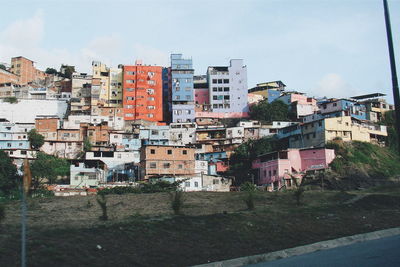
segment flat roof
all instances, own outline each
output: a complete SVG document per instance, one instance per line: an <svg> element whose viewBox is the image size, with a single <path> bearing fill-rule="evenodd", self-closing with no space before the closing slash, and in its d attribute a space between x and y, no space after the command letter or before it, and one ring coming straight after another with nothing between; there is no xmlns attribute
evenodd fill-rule
<svg viewBox="0 0 400 267"><path fill-rule="evenodd" d="M374 98L384 96L386 96L386 94L378 93L370 93L372 94L368 94L356 96L350 97L352 99L357 99L357 100L361 99Z"/></svg>

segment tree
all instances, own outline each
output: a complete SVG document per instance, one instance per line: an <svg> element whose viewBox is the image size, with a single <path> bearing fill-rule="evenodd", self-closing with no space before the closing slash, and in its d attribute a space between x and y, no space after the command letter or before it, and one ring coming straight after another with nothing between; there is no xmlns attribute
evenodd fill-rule
<svg viewBox="0 0 400 267"><path fill-rule="evenodd" d="M47 74L52 74L56 75L58 73L56 69L52 68L47 68L45 72Z"/></svg>
<svg viewBox="0 0 400 267"><path fill-rule="evenodd" d="M60 73L62 77L71 79L72 78L72 74L75 72L75 68L74 66L64 65L62 64L61 66Z"/></svg>
<svg viewBox="0 0 400 267"><path fill-rule="evenodd" d="M284 121L289 119L289 106L287 105L283 102L279 100L268 104L268 100L264 100L255 105L251 106L250 111L250 118L253 119L265 122L280 121Z"/></svg>
<svg viewBox="0 0 400 267"><path fill-rule="evenodd" d="M90 138L85 137L84 139L83 146L83 151L86 152L91 151L92 147L92 145L89 139Z"/></svg>
<svg viewBox="0 0 400 267"><path fill-rule="evenodd" d="M386 139L386 146L387 146L392 150L397 151L399 139L397 135L397 132L395 126L396 122L395 117L395 113L394 109L389 111L385 112L382 120L381 123L382 124L387 126L387 129L388 135Z"/></svg>
<svg viewBox="0 0 400 267"><path fill-rule="evenodd" d="M0 64L0 69L6 70L6 66L2 64Z"/></svg>
<svg viewBox="0 0 400 267"><path fill-rule="evenodd" d="M0 150L0 193L7 194L11 192L13 190L17 188L17 184L19 176L18 175L16 166L13 164L11 159L8 155L8 154L3 151Z"/></svg>
<svg viewBox="0 0 400 267"><path fill-rule="evenodd" d="M28 132L28 139L32 148L35 149L40 149L40 148L44 143L44 136L43 136L36 131L36 129L33 129Z"/></svg>
<svg viewBox="0 0 400 267"><path fill-rule="evenodd" d="M69 176L70 166L68 160L51 155L46 154L42 152L38 152L36 160L31 163L31 168L33 183L34 188L38 188L44 179L47 179L50 184L54 184L58 176Z"/></svg>

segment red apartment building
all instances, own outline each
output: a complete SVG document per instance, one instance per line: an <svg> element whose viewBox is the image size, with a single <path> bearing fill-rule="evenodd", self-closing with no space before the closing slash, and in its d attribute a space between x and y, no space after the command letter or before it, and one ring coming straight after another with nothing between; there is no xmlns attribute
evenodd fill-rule
<svg viewBox="0 0 400 267"><path fill-rule="evenodd" d="M141 61L136 61L135 65L130 66L126 65L123 66L123 101L124 121L144 120L159 122L163 121L163 112L162 67L158 66L150 66L142 65Z"/></svg>

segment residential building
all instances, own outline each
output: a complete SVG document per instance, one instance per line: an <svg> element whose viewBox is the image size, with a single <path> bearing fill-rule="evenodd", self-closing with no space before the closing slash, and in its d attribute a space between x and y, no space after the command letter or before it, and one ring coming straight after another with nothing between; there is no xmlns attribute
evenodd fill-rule
<svg viewBox="0 0 400 267"><path fill-rule="evenodd" d="M257 157L257 159L253 161L252 166L253 170L255 170L255 180L258 185L266 186L269 191L278 190L284 186L287 188L291 188L297 182L293 179L301 179L305 172L319 170L328 168L329 164L334 160L335 154L333 149L317 148L310 148L308 149L290 149L282 151L268 153Z"/></svg>
<svg viewBox="0 0 400 267"><path fill-rule="evenodd" d="M147 66L142 64L141 61L136 61L136 64L131 66L125 65L123 67L123 102L124 120L128 121L145 120L149 121L160 122L164 120L163 107L163 81L162 77L163 73L162 67L156 66Z"/></svg>
<svg viewBox="0 0 400 267"><path fill-rule="evenodd" d="M248 92L249 93L261 96L264 98L262 99L268 99L269 104L270 103L272 102L281 95L284 90L285 90L286 86L282 81L273 81L271 82L266 82L257 84L256 87L249 89Z"/></svg>
<svg viewBox="0 0 400 267"><path fill-rule="evenodd" d="M0 84L6 84L6 83L18 85L21 83L19 81L20 77L20 76L7 70L0 68Z"/></svg>
<svg viewBox="0 0 400 267"><path fill-rule="evenodd" d="M228 117L246 117L248 112L248 104L247 73L247 67L243 63L243 59L232 59L230 62L230 66L225 67L213 66L207 68L207 77L209 88L210 102L212 113L217 113L228 114Z"/></svg>
<svg viewBox="0 0 400 267"><path fill-rule="evenodd" d="M78 114L83 114L90 115L91 111L91 90L92 76L85 73L73 73L71 81L72 86L71 99L71 114L75 115Z"/></svg>
<svg viewBox="0 0 400 267"><path fill-rule="evenodd" d="M106 184L106 167L104 163L98 161L90 160L86 160L83 162L76 162L70 166L70 186L77 188L82 188L97 187L101 184Z"/></svg>
<svg viewBox="0 0 400 267"><path fill-rule="evenodd" d="M285 92L279 97L275 99L275 101L279 100L287 104L292 112L295 113L297 118L301 118L307 115L313 114L319 110L316 99L315 99L311 97L307 97L304 93L294 92Z"/></svg>
<svg viewBox="0 0 400 267"><path fill-rule="evenodd" d="M172 111L172 122L195 122L195 110L193 76L194 72L192 64L192 59L184 59L181 54L171 54L171 83L170 87L171 89Z"/></svg>
<svg viewBox="0 0 400 267"><path fill-rule="evenodd" d="M141 174L141 179L147 180L150 178L168 176L182 176L189 177L194 175L195 171L195 157L194 155L195 151L194 147L168 146L147 145L141 147L141 160L140 164L142 176Z"/></svg>
<svg viewBox="0 0 400 267"><path fill-rule="evenodd" d="M311 122L296 125L292 125L278 130L277 138L282 139L286 139L290 148L320 147L325 146L327 142L336 138L340 138L344 141L357 141L368 142L378 144L383 144L387 135L387 131L386 126L380 125L376 125L370 122L362 121L350 116L340 117L326 118Z"/></svg>
<svg viewBox="0 0 400 267"><path fill-rule="evenodd" d="M11 66L10 71L15 74L19 76L19 84L21 85L25 85L31 83L35 81L44 80L46 76L47 75L43 72L35 68L34 63L33 61L21 56L17 57L15 57L11 58Z"/></svg>

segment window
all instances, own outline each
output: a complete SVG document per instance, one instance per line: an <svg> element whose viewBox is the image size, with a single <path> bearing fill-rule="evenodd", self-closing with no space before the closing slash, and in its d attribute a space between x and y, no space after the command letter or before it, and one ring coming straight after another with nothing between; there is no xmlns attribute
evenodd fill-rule
<svg viewBox="0 0 400 267"><path fill-rule="evenodd" d="M218 83L221 84L223 83L223 79L218 79Z"/></svg>
<svg viewBox="0 0 400 267"><path fill-rule="evenodd" d="M153 118L154 116L154 114L147 114L148 119L149 118Z"/></svg>
<svg viewBox="0 0 400 267"><path fill-rule="evenodd" d="M150 85L155 85L156 84L154 80L149 80L146 82Z"/></svg>
<svg viewBox="0 0 400 267"><path fill-rule="evenodd" d="M148 97L148 99L146 100L150 101L154 101L154 97Z"/></svg>
<svg viewBox="0 0 400 267"><path fill-rule="evenodd" d="M213 97L213 100L217 100L217 96L215 94Z"/></svg>
<svg viewBox="0 0 400 267"><path fill-rule="evenodd" d="M271 171L268 171L268 176L271 177Z"/></svg>
<svg viewBox="0 0 400 267"><path fill-rule="evenodd" d="M182 153L183 155L187 155L187 150L183 150Z"/></svg>
<svg viewBox="0 0 400 267"><path fill-rule="evenodd" d="M131 84L132 84L136 81L132 80L126 80L126 83Z"/></svg>
<svg viewBox="0 0 400 267"><path fill-rule="evenodd" d="M129 75L135 75L135 72L133 71L126 71L126 74Z"/></svg>
<svg viewBox="0 0 400 267"><path fill-rule="evenodd" d="M229 91L229 87L224 87L224 91L227 92L225 91Z"/></svg>
<svg viewBox="0 0 400 267"><path fill-rule="evenodd" d="M150 168L155 169L157 167L156 162L150 162Z"/></svg>
<svg viewBox="0 0 400 267"><path fill-rule="evenodd" d="M159 133L159 131L157 130L152 130L151 133L151 135L158 135Z"/></svg>
<svg viewBox="0 0 400 267"><path fill-rule="evenodd" d="M164 169L169 168L170 168L170 163L164 163L163 165Z"/></svg>
<svg viewBox="0 0 400 267"><path fill-rule="evenodd" d="M182 164L178 164L178 169L182 169L183 167L183 165Z"/></svg>
<svg viewBox="0 0 400 267"><path fill-rule="evenodd" d="M185 187L190 187L190 182L185 182Z"/></svg>
<svg viewBox="0 0 400 267"><path fill-rule="evenodd" d="M27 151L21 151L22 156L23 155L26 155L27 153Z"/></svg>
<svg viewBox="0 0 400 267"><path fill-rule="evenodd" d="M180 87L177 87L176 86L175 91L180 91Z"/></svg>
<svg viewBox="0 0 400 267"><path fill-rule="evenodd" d="M168 149L170 150L167 150L167 154L171 155L172 154L172 150Z"/></svg>
<svg viewBox="0 0 400 267"><path fill-rule="evenodd" d="M213 87L213 91L216 92L217 91L217 87Z"/></svg>
<svg viewBox="0 0 400 267"><path fill-rule="evenodd" d="M150 154L155 154L155 150L153 149L151 149L150 152Z"/></svg>
<svg viewBox="0 0 400 267"><path fill-rule="evenodd" d="M333 106L336 107L337 105L337 103L333 103Z"/></svg>
<svg viewBox="0 0 400 267"><path fill-rule="evenodd" d="M190 95L186 95L186 99L189 100L191 99L191 96Z"/></svg>
<svg viewBox="0 0 400 267"><path fill-rule="evenodd" d="M276 170L273 170L273 174L274 176L278 173L277 172Z"/></svg>
<svg viewBox="0 0 400 267"><path fill-rule="evenodd" d="M227 84L225 83L229 83L229 79L225 79L224 78L223 83Z"/></svg>
<svg viewBox="0 0 400 267"><path fill-rule="evenodd" d="M194 187L198 187L198 182L194 182Z"/></svg>
<svg viewBox="0 0 400 267"><path fill-rule="evenodd" d="M217 79L214 79L213 78L212 83L217 83Z"/></svg>
<svg viewBox="0 0 400 267"><path fill-rule="evenodd" d="M213 179L213 184L219 184L219 180L217 179Z"/></svg>

